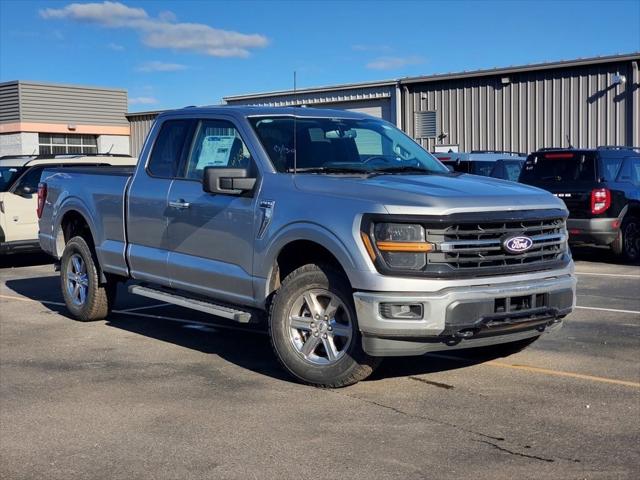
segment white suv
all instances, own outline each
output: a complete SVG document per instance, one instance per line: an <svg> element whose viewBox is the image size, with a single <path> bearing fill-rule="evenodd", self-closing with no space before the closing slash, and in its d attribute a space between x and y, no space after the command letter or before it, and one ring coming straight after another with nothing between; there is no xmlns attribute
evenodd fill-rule
<svg viewBox="0 0 640 480"><path fill-rule="evenodd" d="M6 156L0 157L0 255L40 250L38 239L38 221L36 213L37 205L37 189L42 171L46 167L91 166L100 165L125 166L134 166L138 159L127 156L97 155L48 155L46 156Z"/></svg>

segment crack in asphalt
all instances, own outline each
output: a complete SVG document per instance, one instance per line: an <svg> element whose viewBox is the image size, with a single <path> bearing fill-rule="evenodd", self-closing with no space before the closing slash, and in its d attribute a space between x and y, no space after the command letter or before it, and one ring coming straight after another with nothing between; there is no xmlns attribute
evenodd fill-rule
<svg viewBox="0 0 640 480"><path fill-rule="evenodd" d="M507 440L503 437L499 437L468 429L456 424L421 415L413 414L402 410L398 408L375 401L352 395L345 394L334 390L325 390L327 391L342 396L357 400L382 408L386 409L401 415L425 421L429 421L440 425L450 427L467 433L499 442ZM517 452L501 446L495 443L485 440L480 440L472 439L473 441L487 444L499 450L512 455L542 461L549 463L555 462L554 459ZM575 459L563 457L556 457L560 460L570 461L576 463L580 463L580 459ZM530 448L527 444L526 448Z"/></svg>
<svg viewBox="0 0 640 480"><path fill-rule="evenodd" d="M341 393L334 390L326 390L335 394L357 400L386 409L407 417L429 421L441 425L450 427L475 435L491 439L497 441L504 441L505 438L490 435L464 428L459 425L425 416L409 413L392 406L388 405L372 400L366 399L356 396Z"/></svg>
<svg viewBox="0 0 640 480"><path fill-rule="evenodd" d="M502 447L494 443L484 440L474 440L475 442L482 443L489 445L502 452L508 453L508 454L512 455L551 463L556 461L553 459L547 458L534 455L530 455L518 452L513 451L509 449Z"/></svg>

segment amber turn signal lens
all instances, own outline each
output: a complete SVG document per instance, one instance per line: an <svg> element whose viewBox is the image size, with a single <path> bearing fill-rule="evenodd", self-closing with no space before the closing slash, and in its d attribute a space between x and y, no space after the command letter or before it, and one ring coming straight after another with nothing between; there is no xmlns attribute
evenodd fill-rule
<svg viewBox="0 0 640 480"><path fill-rule="evenodd" d="M423 242L399 242L385 241L377 242L377 246L380 251L401 252L429 252L433 250L433 245L429 243Z"/></svg>
<svg viewBox="0 0 640 480"><path fill-rule="evenodd" d="M376 258L376 254L369 237L366 233L362 232L361 233L361 237L363 241L366 250L370 257L373 262Z"/></svg>

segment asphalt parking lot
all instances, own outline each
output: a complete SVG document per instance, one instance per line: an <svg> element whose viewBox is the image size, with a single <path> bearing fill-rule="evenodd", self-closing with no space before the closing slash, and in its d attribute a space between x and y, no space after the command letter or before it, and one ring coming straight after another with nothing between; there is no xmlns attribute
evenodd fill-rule
<svg viewBox="0 0 640 480"><path fill-rule="evenodd" d="M637 478L640 461L640 267L616 264L606 250L584 249L574 251L579 281L577 309L554 336L547 335L523 351L502 358L485 350L387 360L371 379L341 390L321 390L296 384L280 369L261 330L234 329L206 315L122 293L109 320L83 324L66 317L55 271L40 256L5 258L0 266L0 477L8 479L255 478L339 478L362 479L395 478L551 478L556 479Z"/></svg>

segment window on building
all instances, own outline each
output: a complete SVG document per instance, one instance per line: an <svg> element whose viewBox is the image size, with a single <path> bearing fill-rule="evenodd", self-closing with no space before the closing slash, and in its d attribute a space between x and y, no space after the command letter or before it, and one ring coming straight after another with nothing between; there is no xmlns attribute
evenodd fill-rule
<svg viewBox="0 0 640 480"><path fill-rule="evenodd" d="M75 134L59 134L39 133L39 150L40 154L98 154L97 147L97 136L93 135Z"/></svg>

